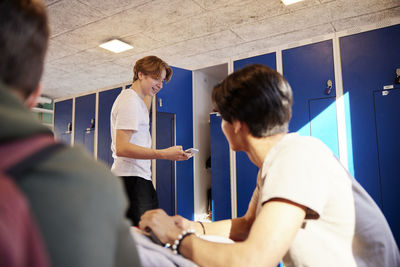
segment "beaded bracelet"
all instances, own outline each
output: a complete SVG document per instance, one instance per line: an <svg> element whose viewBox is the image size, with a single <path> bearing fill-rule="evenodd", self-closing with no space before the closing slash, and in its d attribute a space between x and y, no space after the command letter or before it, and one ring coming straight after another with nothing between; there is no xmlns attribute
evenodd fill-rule
<svg viewBox="0 0 400 267"><path fill-rule="evenodd" d="M184 238L190 235L195 234L197 237L197 235L194 229L186 229L188 230L183 230L181 234L179 234L177 238L172 245L169 243L168 242L165 246L166 248L170 248L174 254L180 254L179 252L179 248Z"/></svg>

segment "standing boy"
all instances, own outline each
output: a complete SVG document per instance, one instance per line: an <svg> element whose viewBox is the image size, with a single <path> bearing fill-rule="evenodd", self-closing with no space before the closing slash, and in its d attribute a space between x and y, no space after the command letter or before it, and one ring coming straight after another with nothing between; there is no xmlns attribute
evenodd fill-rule
<svg viewBox="0 0 400 267"><path fill-rule="evenodd" d="M173 146L169 148L157 150L151 148L151 141L149 117L149 113L151 98L154 96L162 89L164 81L167 82L171 79L172 74L172 70L166 62L155 56L147 56L137 61L133 69L134 75L132 87L122 91L115 101L112 108L111 115L111 130L112 142L111 147L113 154L114 162L112 166L113 173L119 176L123 179L126 191L130 201L130 205L126 215L132 220L133 225L138 225L141 216L146 210L154 209L158 207L157 195L152 183L151 176L151 159L163 159L179 161L188 159L190 155L183 151L181 146Z"/></svg>

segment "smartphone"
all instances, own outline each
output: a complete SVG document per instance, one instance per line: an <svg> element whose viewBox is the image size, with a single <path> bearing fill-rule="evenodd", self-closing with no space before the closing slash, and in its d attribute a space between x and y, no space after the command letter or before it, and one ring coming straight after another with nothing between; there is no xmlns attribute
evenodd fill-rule
<svg viewBox="0 0 400 267"><path fill-rule="evenodd" d="M188 153L189 153L193 155L194 154L198 152L199 150L194 148L191 148L187 149L183 152Z"/></svg>

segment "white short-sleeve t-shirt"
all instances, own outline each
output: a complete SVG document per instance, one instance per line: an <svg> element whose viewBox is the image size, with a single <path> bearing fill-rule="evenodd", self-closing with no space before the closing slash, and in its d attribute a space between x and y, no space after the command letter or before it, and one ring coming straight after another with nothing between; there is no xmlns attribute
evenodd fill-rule
<svg viewBox="0 0 400 267"><path fill-rule="evenodd" d="M296 134L286 134L269 152L259 172L256 189L253 195L253 199L257 204L257 214L259 213L263 204L273 198L283 198L307 207L306 218L283 260L286 266L400 266L400 259L399 252L389 227L382 213L370 196L366 192L344 168L325 144L313 137L303 137Z"/></svg>
<svg viewBox="0 0 400 267"><path fill-rule="evenodd" d="M110 125L112 141L111 146L114 162L111 169L114 174L118 176L138 176L151 181L151 160L136 159L124 157L118 157L115 150L116 130L134 130L130 140L131 143L142 147L151 148L151 137L149 129L149 112L144 102L133 89L127 89L121 91L114 103L111 112Z"/></svg>

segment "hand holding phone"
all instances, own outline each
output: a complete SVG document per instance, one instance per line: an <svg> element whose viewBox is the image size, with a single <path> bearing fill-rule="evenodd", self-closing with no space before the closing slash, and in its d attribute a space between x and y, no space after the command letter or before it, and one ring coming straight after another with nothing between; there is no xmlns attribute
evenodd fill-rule
<svg viewBox="0 0 400 267"><path fill-rule="evenodd" d="M183 152L191 154L190 157L191 157L200 150L194 148L190 148L188 149L187 149Z"/></svg>

